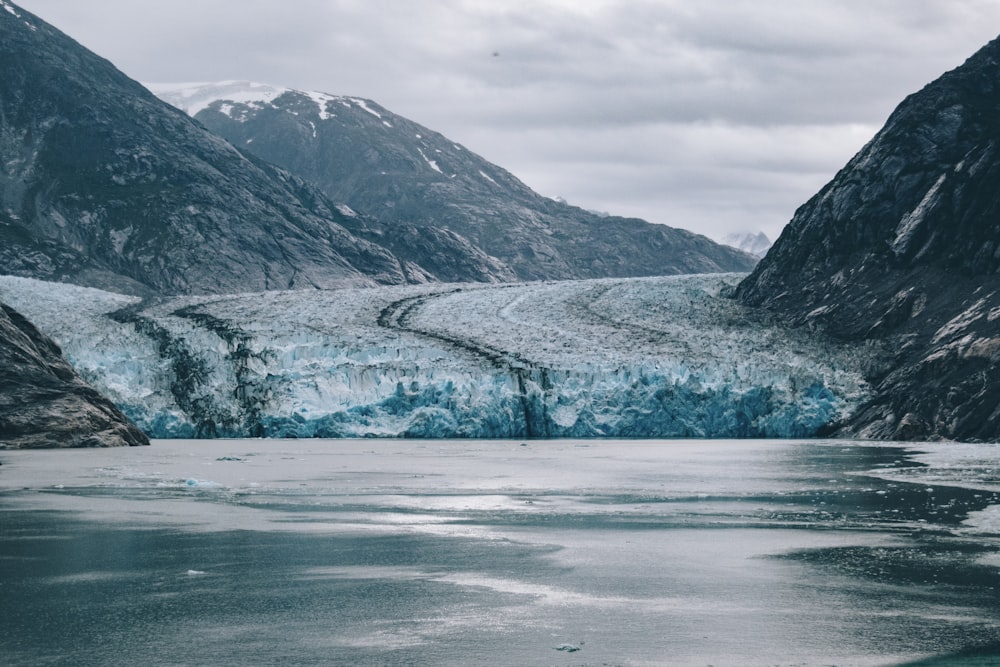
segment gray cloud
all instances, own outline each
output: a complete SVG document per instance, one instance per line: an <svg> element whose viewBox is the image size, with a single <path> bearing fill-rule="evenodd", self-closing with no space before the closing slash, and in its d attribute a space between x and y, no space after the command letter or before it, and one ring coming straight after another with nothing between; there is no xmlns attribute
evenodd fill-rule
<svg viewBox="0 0 1000 667"><path fill-rule="evenodd" d="M593 209L640 217L718 236L732 230L763 230L773 237L802 202L816 191L868 140L902 98L961 62L994 36L1000 23L1000 4L992 0L819 0L802 3L768 0L304 0L282 3L265 0L174 0L169 3L137 3L132 0L22 0L22 5L109 59L134 78L151 82L247 79L304 89L364 96L440 132L513 172L538 191Z"/></svg>

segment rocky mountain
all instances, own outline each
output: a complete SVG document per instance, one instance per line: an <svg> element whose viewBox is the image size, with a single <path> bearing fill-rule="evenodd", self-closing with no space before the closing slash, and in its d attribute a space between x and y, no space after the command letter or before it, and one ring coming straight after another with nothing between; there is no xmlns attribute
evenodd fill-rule
<svg viewBox="0 0 1000 667"><path fill-rule="evenodd" d="M242 149L284 168L321 189L327 196L379 221L356 219L344 223L352 232L401 252L413 244L399 241L399 236L419 238L430 251L440 235L456 235L499 263L485 271L496 279L564 279L748 271L755 263L755 258L690 232L639 220L597 214L537 194L511 174L447 138L366 99L293 90L246 82L223 82L182 87L152 86L163 99L189 112L205 126ZM412 257L426 267L435 266L420 252Z"/></svg>
<svg viewBox="0 0 1000 667"><path fill-rule="evenodd" d="M0 17L0 162L0 258L5 272L82 283L133 292L224 292L266 289L416 282L434 278L420 266L400 260L380 245L357 237L344 227L349 218L303 181L231 146L62 33L11 3L4 2Z"/></svg>
<svg viewBox="0 0 1000 667"><path fill-rule="evenodd" d="M84 382L62 357L59 347L18 313L4 304L0 304L0 411L0 448L75 447L98 446L149 445L147 437L124 416L113 404Z"/></svg>
<svg viewBox="0 0 1000 667"><path fill-rule="evenodd" d="M994 40L956 68L903 101L876 135L824 188L800 208L766 257L735 292L741 301L783 312L792 322L822 327L845 340L880 342L891 352L885 364L868 371L877 396L840 427L840 433L882 438L1000 440L1000 182L1000 40Z"/></svg>

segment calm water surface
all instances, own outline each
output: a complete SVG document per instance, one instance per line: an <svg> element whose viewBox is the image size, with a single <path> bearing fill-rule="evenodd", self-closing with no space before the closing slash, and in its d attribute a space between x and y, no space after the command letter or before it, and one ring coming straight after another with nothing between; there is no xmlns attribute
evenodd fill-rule
<svg viewBox="0 0 1000 667"><path fill-rule="evenodd" d="M157 441L151 448L0 453L0 664L24 665L1000 665L1000 448L996 445L916 445L829 441Z"/></svg>

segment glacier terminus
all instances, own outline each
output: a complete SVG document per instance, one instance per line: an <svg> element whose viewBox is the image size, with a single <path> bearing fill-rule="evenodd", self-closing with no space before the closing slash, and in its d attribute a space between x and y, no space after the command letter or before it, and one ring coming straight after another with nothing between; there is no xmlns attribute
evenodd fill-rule
<svg viewBox="0 0 1000 667"><path fill-rule="evenodd" d="M501 284L439 284L142 299L90 288L9 276L0 277L0 296L51 336L81 375L112 400L151 437L396 437L419 438L645 437L803 437L819 434L856 410L871 394L862 372L878 357L875 347L846 346L805 331L769 324L765 316L726 297L741 274L704 275Z"/></svg>

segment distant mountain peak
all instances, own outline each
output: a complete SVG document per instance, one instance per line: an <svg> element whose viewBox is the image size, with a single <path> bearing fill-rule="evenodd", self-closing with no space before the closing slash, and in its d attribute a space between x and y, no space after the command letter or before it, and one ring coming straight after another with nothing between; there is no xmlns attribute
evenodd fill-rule
<svg viewBox="0 0 1000 667"><path fill-rule="evenodd" d="M222 99L246 103L268 103L291 89L272 86L267 84L248 81L228 80L216 82L160 83L143 83L149 90L165 101L193 116L208 106L211 102Z"/></svg>
<svg viewBox="0 0 1000 667"><path fill-rule="evenodd" d="M735 232L724 235L722 243L737 248L759 258L763 258L773 243L763 231L755 232Z"/></svg>
<svg viewBox="0 0 1000 667"><path fill-rule="evenodd" d="M370 100L354 96L334 95L317 91L308 91L245 80L228 80L216 82L163 83L149 83L143 84L161 99L193 116L217 103L221 112L230 115L234 107L224 104L228 102L259 109L265 106L272 106L276 99L288 93L312 100L316 104L317 114L322 121L336 116L336 105L348 108L354 106L381 120L386 111Z"/></svg>

